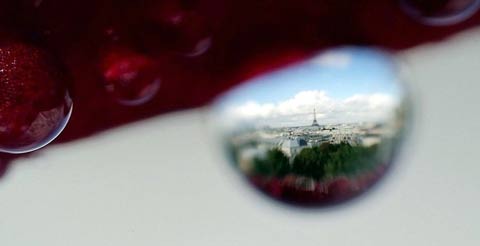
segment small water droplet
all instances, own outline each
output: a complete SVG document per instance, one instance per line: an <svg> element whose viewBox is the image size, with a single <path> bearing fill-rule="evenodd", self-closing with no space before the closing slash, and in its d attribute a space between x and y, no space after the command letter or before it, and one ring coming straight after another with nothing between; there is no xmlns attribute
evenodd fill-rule
<svg viewBox="0 0 480 246"><path fill-rule="evenodd" d="M142 28L140 38L142 47L153 53L162 53L166 51L174 52L187 57L196 57L205 54L210 48L212 44L212 35L211 26L207 18L195 4L184 6L178 1L164 1L156 2L147 12L147 20Z"/></svg>
<svg viewBox="0 0 480 246"><path fill-rule="evenodd" d="M39 8L43 2L43 0L35 0L33 4L35 8Z"/></svg>
<svg viewBox="0 0 480 246"><path fill-rule="evenodd" d="M369 190L387 171L398 148L404 133L408 109L407 91L399 80L395 66L390 57L381 51L363 48L347 47L328 51L298 64L254 78L224 94L214 103L212 113L214 128L219 134L220 141L233 165L246 179L252 185L271 197L284 202L309 206L320 206L346 201Z"/></svg>
<svg viewBox="0 0 480 246"><path fill-rule="evenodd" d="M439 26L456 24L469 18L475 14L480 7L480 0L401 0L401 5L405 12L414 18L428 25Z"/></svg>
<svg viewBox="0 0 480 246"><path fill-rule="evenodd" d="M120 104L128 106L136 106L144 104L152 100L157 94L161 85L161 79L158 73L158 68L153 60L141 54L125 49L113 49L103 57L103 75L106 91Z"/></svg>

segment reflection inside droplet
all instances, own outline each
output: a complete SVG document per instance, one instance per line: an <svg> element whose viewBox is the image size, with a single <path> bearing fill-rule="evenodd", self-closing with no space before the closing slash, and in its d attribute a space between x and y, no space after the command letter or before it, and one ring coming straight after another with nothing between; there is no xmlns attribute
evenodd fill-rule
<svg viewBox="0 0 480 246"><path fill-rule="evenodd" d="M65 95L65 102L58 106L49 110L41 111L26 125L21 128L16 130L3 126L0 127L0 133L2 141L0 145L0 152L15 154L19 154L31 152L39 149L47 145L59 136L66 126L71 116L73 108L73 105L68 95ZM20 134L11 135L16 131L20 133Z"/></svg>
<svg viewBox="0 0 480 246"><path fill-rule="evenodd" d="M383 176L390 165L403 134L408 107L406 91L400 82L391 59L383 53L375 50L359 48L342 48L323 53L304 62L272 73L255 78L221 96L213 106L213 117L216 130L220 132L220 138L229 159L233 161L235 168L243 174L251 184L269 196L285 202L303 205L324 205L347 200L365 192Z"/></svg>
<svg viewBox="0 0 480 246"><path fill-rule="evenodd" d="M188 57L194 57L199 56L203 54L210 48L212 43L212 39L209 37L202 39L195 44L193 49L189 52L185 53L184 55Z"/></svg>
<svg viewBox="0 0 480 246"><path fill-rule="evenodd" d="M477 12L480 6L480 0L402 0L401 5L405 12L424 23L430 25L450 25L458 23L469 18Z"/></svg>

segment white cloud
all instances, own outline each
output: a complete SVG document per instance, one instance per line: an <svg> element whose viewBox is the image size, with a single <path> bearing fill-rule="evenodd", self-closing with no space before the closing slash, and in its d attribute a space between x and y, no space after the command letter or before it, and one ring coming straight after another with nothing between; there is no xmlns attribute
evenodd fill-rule
<svg viewBox="0 0 480 246"><path fill-rule="evenodd" d="M324 53L317 57L313 58L311 62L320 66L325 67L336 68L341 69L346 68L350 66L352 62L352 55L347 52L342 52L336 51L334 52L330 52Z"/></svg>
<svg viewBox="0 0 480 246"><path fill-rule="evenodd" d="M317 118L319 121L327 124L334 123L363 122L374 122L383 121L389 119L394 111L395 107L399 104L398 100L390 95L381 93L371 94L357 94L342 100L332 98L324 91L303 91L298 93L291 98L282 102L261 104L253 101L250 101L242 105L228 108L228 112L232 120L239 122L250 121L254 120L261 124L269 124L273 126L282 126L286 125L293 126L309 125L313 119L313 109L315 108L317 112Z"/></svg>
<svg viewBox="0 0 480 246"><path fill-rule="evenodd" d="M231 112L235 115L239 116L242 118L247 118L245 119L254 118L271 117L271 116L274 112L275 108L275 104L260 104L251 100L243 105L233 108Z"/></svg>

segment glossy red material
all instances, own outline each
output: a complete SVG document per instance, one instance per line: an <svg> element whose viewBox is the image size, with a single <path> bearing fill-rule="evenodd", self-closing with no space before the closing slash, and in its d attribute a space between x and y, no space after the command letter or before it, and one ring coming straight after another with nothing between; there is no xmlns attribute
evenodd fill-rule
<svg viewBox="0 0 480 246"><path fill-rule="evenodd" d="M432 28L413 19L402 10L398 0L361 0L357 1L335 0L320 1L316 0L282 1L260 0L150 0L138 1L116 0L94 0L76 1L54 0L0 0L0 39L13 37L20 43L32 43L59 59L59 64L64 65L76 109L68 126L60 137L59 142L72 141L112 127L175 110L196 107L207 104L218 94L254 75L300 60L312 53L333 46L346 44L375 45L395 50L408 48L425 42L437 41L461 30L479 25L480 21L479 13L460 24L438 28ZM121 104L105 90L105 75L111 79L119 74L105 70L102 55L112 43L126 48L146 61L154 61L161 74L161 86L148 103L134 108ZM29 54L17 56L19 62L29 61ZM22 88L16 88L20 94L25 95ZM108 63L113 67L121 60ZM30 71L25 71L21 76L27 76Z"/></svg>

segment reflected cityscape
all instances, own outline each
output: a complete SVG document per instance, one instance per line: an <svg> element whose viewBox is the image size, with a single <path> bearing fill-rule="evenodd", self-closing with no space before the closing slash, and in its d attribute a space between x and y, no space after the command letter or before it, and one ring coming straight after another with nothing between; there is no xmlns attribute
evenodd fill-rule
<svg viewBox="0 0 480 246"><path fill-rule="evenodd" d="M331 53L323 54L303 64L257 79L228 94L218 103L217 112L229 158L233 161L236 168L256 187L270 196L287 202L303 205L322 205L344 201L364 192L381 178L390 165L393 156L402 137L408 109L403 89L393 76L390 63L385 63L384 57L381 53L352 49L344 49ZM346 82L331 83L337 77L342 77ZM370 70L354 68L359 65ZM340 71L342 76L335 76Z"/></svg>

